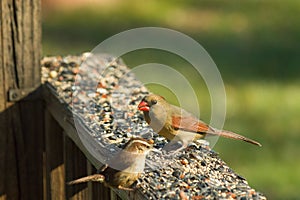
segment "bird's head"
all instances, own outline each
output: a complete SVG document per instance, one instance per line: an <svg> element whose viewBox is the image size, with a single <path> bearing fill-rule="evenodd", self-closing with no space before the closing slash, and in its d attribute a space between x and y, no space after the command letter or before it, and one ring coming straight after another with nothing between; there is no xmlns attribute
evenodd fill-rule
<svg viewBox="0 0 300 200"><path fill-rule="evenodd" d="M138 108L140 111L149 112L151 108L152 107L158 104L162 104L161 105L166 103L166 102L165 98L159 95L154 94L150 94L150 95L144 97L138 106Z"/></svg>
<svg viewBox="0 0 300 200"><path fill-rule="evenodd" d="M152 140L148 140L141 138L131 138L127 143L124 148L124 150L130 153L145 154L152 150L154 141Z"/></svg>

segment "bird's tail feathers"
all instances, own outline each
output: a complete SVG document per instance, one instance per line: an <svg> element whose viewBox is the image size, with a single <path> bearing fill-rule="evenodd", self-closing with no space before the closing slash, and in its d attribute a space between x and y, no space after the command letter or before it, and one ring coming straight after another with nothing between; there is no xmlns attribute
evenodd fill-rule
<svg viewBox="0 0 300 200"><path fill-rule="evenodd" d="M81 183L92 181L95 182L103 182L105 177L101 174L93 174L95 175L91 175L84 177L68 182L68 185L76 184Z"/></svg>
<svg viewBox="0 0 300 200"><path fill-rule="evenodd" d="M222 130L215 130L215 135L220 135L220 136L232 139L241 140L255 145L262 146L260 143L256 141L243 136L230 131Z"/></svg>

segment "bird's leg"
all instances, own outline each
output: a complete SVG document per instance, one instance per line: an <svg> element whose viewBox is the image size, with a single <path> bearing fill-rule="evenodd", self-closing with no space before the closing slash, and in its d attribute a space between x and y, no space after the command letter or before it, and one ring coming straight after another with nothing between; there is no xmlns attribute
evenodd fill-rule
<svg viewBox="0 0 300 200"><path fill-rule="evenodd" d="M139 179L137 179L136 182L135 186L136 185L137 188L141 183Z"/></svg>
<svg viewBox="0 0 300 200"><path fill-rule="evenodd" d="M166 144L163 148L163 151L168 152L172 152L178 149L182 149L183 147L183 146L180 141L170 141L170 142Z"/></svg>
<svg viewBox="0 0 300 200"><path fill-rule="evenodd" d="M150 169L152 171L153 171L159 168L160 167L160 163L155 162L152 160L147 159L146 162L145 168Z"/></svg>
<svg viewBox="0 0 300 200"><path fill-rule="evenodd" d="M186 147L185 145L181 145L181 146L177 148L170 151L165 151L169 154L167 155L173 156L180 152L181 151L187 148Z"/></svg>
<svg viewBox="0 0 300 200"><path fill-rule="evenodd" d="M165 146L163 149L167 151L172 151L173 153L171 154L174 154L186 148L190 142L192 142L196 134L185 131L178 131L178 132L174 138L166 145Z"/></svg>
<svg viewBox="0 0 300 200"><path fill-rule="evenodd" d="M187 143L186 145L183 141L177 140L172 140L172 141L165 145L165 147L163 149L167 157L172 157L176 155L177 153L181 151L187 147Z"/></svg>
<svg viewBox="0 0 300 200"><path fill-rule="evenodd" d="M108 166L107 164L103 164L105 165L101 166L101 168L97 170L97 173L100 173L104 171Z"/></svg>
<svg viewBox="0 0 300 200"><path fill-rule="evenodd" d="M147 167L151 169L153 171L160 167L159 163L155 162L154 160L146 159L146 163L145 167L147 168ZM154 148L150 151L153 152L154 152L160 155L161 155L163 154L161 150ZM156 155L153 157L157 157Z"/></svg>

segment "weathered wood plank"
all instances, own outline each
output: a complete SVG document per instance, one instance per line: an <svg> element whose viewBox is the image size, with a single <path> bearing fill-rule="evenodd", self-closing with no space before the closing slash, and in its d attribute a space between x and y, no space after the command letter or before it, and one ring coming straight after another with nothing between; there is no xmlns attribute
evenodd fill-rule
<svg viewBox="0 0 300 200"><path fill-rule="evenodd" d="M41 49L40 1L24 0L1 0L0 3L0 139L0 169L1 173L0 180L0 198L5 199L43 199L43 193L42 174L43 164L42 156L43 150L43 118L42 103L37 99L30 101L23 101L16 103L8 101L8 91L11 89L37 88L40 84L40 66L39 64Z"/></svg>
<svg viewBox="0 0 300 200"><path fill-rule="evenodd" d="M61 200L65 199L65 170L63 148L64 147L63 140L63 131L59 125L51 115L47 110L45 113L45 136L46 158L46 167L47 183L46 181L47 187L47 199L53 199Z"/></svg>
<svg viewBox="0 0 300 200"><path fill-rule="evenodd" d="M41 13L42 15L41 4L42 0L34 0L34 3L31 4L32 8L31 12L32 14L32 38L31 42L32 46L32 58L31 58L33 67L34 66L40 66L34 68L31 73L31 77L34 83L39 83L41 80L41 72L40 63L42 47L42 18Z"/></svg>
<svg viewBox="0 0 300 200"><path fill-rule="evenodd" d="M1 96L0 101L0 113L4 111L6 106L5 105L6 100L5 87L4 70L5 62L4 49L2 48L1 47L4 46L4 37L3 32L4 31L0 31L0 98ZM4 7L3 9L4 3L4 1L0 1L0 13L2 13L0 16L0 27L6 26L8 24L4 24L3 19L5 13L4 12ZM1 187L4 186L0 184L0 196L2 191ZM0 169L1 171L1 167L0 165ZM1 179L0 181L2 182ZM2 30L1 28L0 29L1 30ZM1 122L0 124L1 126ZM1 130L3 130L2 128ZM1 157L1 153L0 155Z"/></svg>
<svg viewBox="0 0 300 200"><path fill-rule="evenodd" d="M10 112L9 111L5 111L0 114L0 118L2 123L1 129L0 150L1 158L4 162L0 162L1 164L1 174L3 174L1 182L1 192L0 196L5 196L4 200L5 199L19 199L20 195L20 191L18 188L18 178L17 155L17 151L15 147L15 144L13 132L10 130L6 124L10 121L8 117Z"/></svg>
<svg viewBox="0 0 300 200"><path fill-rule="evenodd" d="M100 183L98 183L94 182L90 184L90 188L92 196L91 200L94 199L115 199L111 197L117 196L116 195L112 189L105 187ZM93 174L97 173L97 169L90 164L89 163L90 167L90 171L89 169L88 174ZM112 192L113 194L113 195L111 194Z"/></svg>
<svg viewBox="0 0 300 200"><path fill-rule="evenodd" d="M75 127L74 122L73 115L71 111L67 109L67 107L63 104L60 101L53 90L52 90L50 85L46 84L45 83L43 93L44 91L44 98L46 101L46 106L51 114L57 121L64 130L66 134L75 144L82 152L91 164L98 170L103 164L99 161L102 160L103 162L106 157L107 152L102 149L97 149L98 145L94 138L90 137L89 130L84 128L84 126L80 127ZM145 199L142 193L138 191L134 192L129 192L115 189L113 194L109 194L109 199L113 198L117 198L121 197L121 199ZM102 199L102 194L107 195L108 192L107 189L103 189L103 185L98 183L93 183L94 187L93 191L97 191L100 195L100 199ZM82 135L86 136L85 141L86 139L86 145L83 145L81 141L82 138L79 138L78 131ZM94 157L89 151L96 151L92 154L98 153L97 158Z"/></svg>
<svg viewBox="0 0 300 200"><path fill-rule="evenodd" d="M5 96L5 90L4 75L3 70L4 72L4 52L3 48L0 48L0 98L1 96L0 100L0 130L5 131L6 131L6 125L4 124L5 120L5 115L2 113L5 109L5 101L6 103ZM0 178L0 199L2 200L7 199L7 197L5 189L5 177L3 172L5 171L5 167L6 149L6 143L7 134L5 133L1 133L0 142L0 158L1 162L0 163L0 170L3 174ZM0 27L4 27L3 18L3 3L1 0L0 5L0 13L2 13L0 17ZM0 47L4 46L3 45L3 33L4 32L0 31Z"/></svg>
<svg viewBox="0 0 300 200"><path fill-rule="evenodd" d="M25 130L22 135L23 139L22 142L24 146L24 154L23 152L24 160L23 173L26 173L26 175L21 173L21 175L24 179L23 186L28 185L26 189L21 192L28 194L29 199L37 198L41 199L43 194L42 188L43 166L44 135L43 134L44 127L43 118L44 113L43 112L44 107L41 101L37 100L35 101L25 101L19 104L20 108L20 120L22 124L22 131ZM37 90L36 93L40 93ZM20 152L22 150L18 148Z"/></svg>
<svg viewBox="0 0 300 200"><path fill-rule="evenodd" d="M79 149L84 153L87 158L96 168L100 168L103 164L96 159L91 154L82 143L81 140L78 135L77 131L87 132L86 131L88 130L80 129L82 130L77 130L75 126L73 116L70 110L67 109L51 91L45 84L43 92L44 92L44 98L46 101L46 106L49 111L51 114L56 120L64 130L66 134L70 137ZM97 145L96 141L88 140L91 141L91 147L95 146L95 150L97 146ZM88 132L81 135L87 135L87 137L89 136ZM105 156L103 152L103 155L100 154L99 156L103 156L103 161Z"/></svg>
<svg viewBox="0 0 300 200"><path fill-rule="evenodd" d="M65 163L66 169L65 167L66 180L67 182L87 175L87 161L84 155L69 137L65 135L64 138L64 157ZM74 185L67 186L66 190L67 192L67 199L78 200L88 199L89 194L88 190L88 186L86 182L82 184Z"/></svg>

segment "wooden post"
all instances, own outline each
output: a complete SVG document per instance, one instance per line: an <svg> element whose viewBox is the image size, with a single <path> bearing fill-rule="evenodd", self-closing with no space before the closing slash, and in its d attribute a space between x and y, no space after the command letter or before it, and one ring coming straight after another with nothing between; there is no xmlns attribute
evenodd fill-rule
<svg viewBox="0 0 300 200"><path fill-rule="evenodd" d="M40 0L1 0L0 3L0 199L43 199L43 193L43 106L38 97L38 93L37 89L40 85L40 73L41 31ZM32 95L28 95L31 91Z"/></svg>

